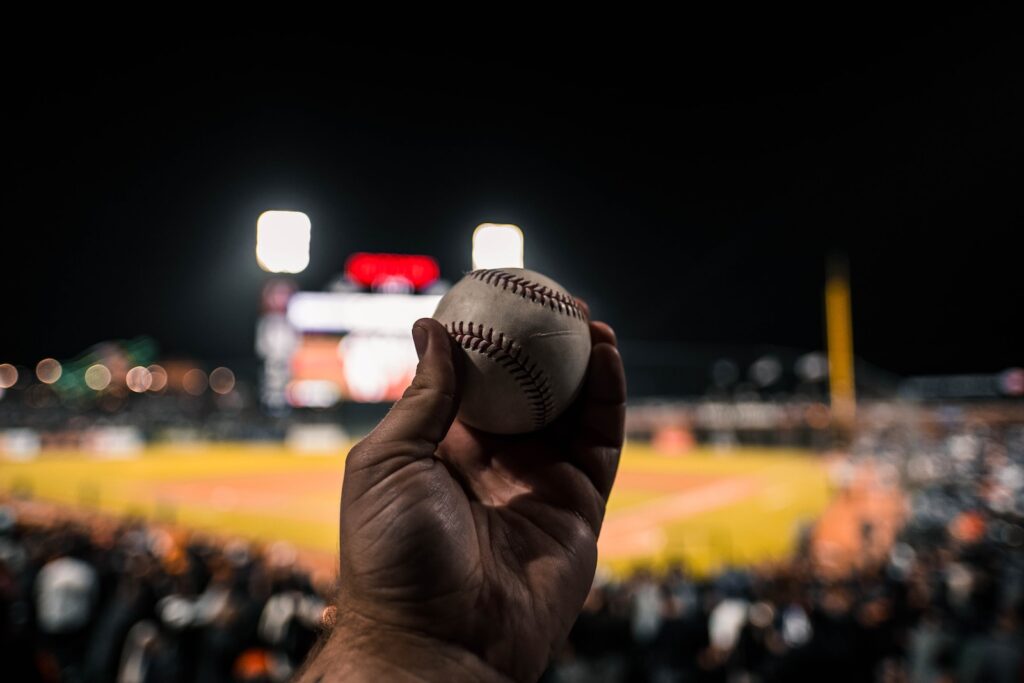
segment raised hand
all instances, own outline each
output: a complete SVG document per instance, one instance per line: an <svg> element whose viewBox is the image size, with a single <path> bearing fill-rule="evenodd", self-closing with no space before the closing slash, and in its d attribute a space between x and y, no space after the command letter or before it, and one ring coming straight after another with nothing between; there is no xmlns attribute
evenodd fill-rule
<svg viewBox="0 0 1024 683"><path fill-rule="evenodd" d="M501 436L479 432L457 420L461 353L439 323L424 318L412 329L420 361L413 384L376 429L352 450L347 459L341 507L340 584L335 631L304 674L303 680L417 679L424 680L535 680L570 630L590 587L596 566L597 539L622 447L625 394L624 374L612 330L602 323L591 323L592 349L587 377L576 403L547 429L527 435Z"/></svg>

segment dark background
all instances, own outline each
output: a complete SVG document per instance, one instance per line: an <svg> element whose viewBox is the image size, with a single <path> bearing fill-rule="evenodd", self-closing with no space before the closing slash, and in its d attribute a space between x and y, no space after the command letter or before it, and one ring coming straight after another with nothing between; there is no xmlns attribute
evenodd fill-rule
<svg viewBox="0 0 1024 683"><path fill-rule="evenodd" d="M152 335L166 353L208 358L250 356L263 274L254 260L255 219L266 208L304 210L313 222L312 264L298 279L304 288L321 288L354 250L434 254L449 280L469 268L470 231L480 222L514 222L525 229L527 266L548 273L582 297L627 340L706 345L777 345L810 350L824 345L822 290L827 255L847 254L852 278L856 355L898 374L991 371L1023 363L1024 337L1014 328L1024 306L1020 249L1024 80L1012 20L986 13L925 20L830 20L809 31L796 23L693 26L679 33L560 37L514 43L477 37L420 44L360 39L357 30L266 29L192 33L46 33L27 48L4 47L5 215L0 241L0 361L33 365L41 356L69 357L102 339Z"/></svg>

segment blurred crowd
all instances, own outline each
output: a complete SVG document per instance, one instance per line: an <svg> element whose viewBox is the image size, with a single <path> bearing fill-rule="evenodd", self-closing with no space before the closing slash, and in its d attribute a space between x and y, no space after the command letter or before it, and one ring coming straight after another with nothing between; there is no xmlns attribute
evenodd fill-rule
<svg viewBox="0 0 1024 683"><path fill-rule="evenodd" d="M0 680L15 681L162 683L288 680L316 641L325 607L326 586L316 591L309 576L295 566L295 551L282 543L261 550L239 540L221 544L202 536L136 522L115 523L108 520L27 522L19 520L12 507L0 509Z"/></svg>
<svg viewBox="0 0 1024 683"><path fill-rule="evenodd" d="M827 570L807 547L800 547L789 562L771 568L726 570L705 578L690 577L679 564L657 575L641 569L625 582L597 581L566 645L546 674L546 680L557 683L638 681L669 682L868 681L927 683L1024 681L1024 427L994 428L979 425L919 432L898 428L880 429L859 437L846 466L870 465L909 493L908 517L891 548L878 559L867 556L841 578Z"/></svg>
<svg viewBox="0 0 1024 683"><path fill-rule="evenodd" d="M279 440L283 437L286 425L279 419L267 416L254 405L247 387L242 386L226 396L209 392L199 397L180 392L151 393L137 395L121 387L119 393L112 390L93 402L60 401L58 393L46 385L36 384L23 391L9 391L0 402L0 433L8 429L29 430L39 437L42 449L71 449L90 450L88 443L83 443L91 432L104 429L133 429L144 441L233 440Z"/></svg>
<svg viewBox="0 0 1024 683"><path fill-rule="evenodd" d="M804 537L792 559L772 567L727 569L697 578L677 563L655 572L641 568L624 580L599 575L565 647L556 655L543 680L553 683L675 682L866 681L925 683L1024 681L1024 428L974 426L915 432L900 428L874 430L857 438L847 464L852 467L867 463L909 496L908 513L894 543L879 555L869 554L842 576L826 571ZM238 541L224 543L202 536L135 521L27 521L10 507L0 508L0 663L6 681L141 682L288 681L316 641L332 590L298 569L294 550L280 544L260 548Z"/></svg>

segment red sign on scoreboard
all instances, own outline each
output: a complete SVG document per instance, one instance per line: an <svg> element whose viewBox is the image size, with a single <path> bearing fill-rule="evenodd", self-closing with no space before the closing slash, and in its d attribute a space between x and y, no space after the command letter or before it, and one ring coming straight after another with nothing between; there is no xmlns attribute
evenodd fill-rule
<svg viewBox="0 0 1024 683"><path fill-rule="evenodd" d="M397 280L408 282L411 287L417 290L427 287L439 278L440 270L436 260L429 256L419 255L357 253L350 256L346 262L345 269L346 276L356 283L372 288Z"/></svg>

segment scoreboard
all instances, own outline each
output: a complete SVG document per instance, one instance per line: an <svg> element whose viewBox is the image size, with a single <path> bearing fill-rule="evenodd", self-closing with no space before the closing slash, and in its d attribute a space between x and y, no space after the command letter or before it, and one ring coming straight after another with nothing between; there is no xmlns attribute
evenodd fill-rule
<svg viewBox="0 0 1024 683"><path fill-rule="evenodd" d="M428 256L358 253L347 259L344 279L330 291L291 291L285 303L265 312L257 333L257 347L264 360L264 401L271 407L328 407L341 401L390 402L398 399L414 375L417 359L411 339L411 328L416 319L431 316L447 286L440 280L437 261Z"/></svg>

